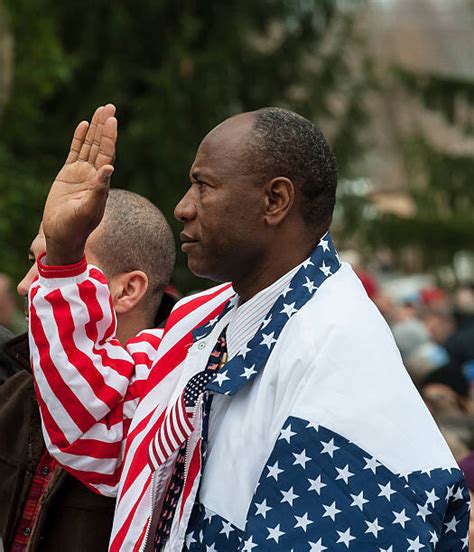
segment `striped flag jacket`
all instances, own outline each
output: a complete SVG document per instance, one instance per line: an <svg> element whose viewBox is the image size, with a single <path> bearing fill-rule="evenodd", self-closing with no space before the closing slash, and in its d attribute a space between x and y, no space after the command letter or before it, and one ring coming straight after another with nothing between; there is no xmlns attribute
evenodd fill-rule
<svg viewBox="0 0 474 552"><path fill-rule="evenodd" d="M174 516L166 551L253 551L265 550L381 552L422 551L455 552L468 549L469 500L463 477L441 435L407 375L389 329L348 265L340 263L329 236L325 237L293 277L290 284L277 299L251 340L207 383L207 394L213 397L210 417L203 417L202 400L193 413L188 430L180 421L178 404L188 381L206 366L217 339L238 308L229 288L218 287L195 299L195 310L189 303L179 304L168 324L142 398L129 429L118 492L118 502L111 545L112 550L151 550L152 510L159 513L184 431L187 442L184 488ZM161 386L167 377L174 377L171 391Z"/></svg>
<svg viewBox="0 0 474 552"><path fill-rule="evenodd" d="M117 496L116 515L109 549L119 551L138 550L143 541L151 510L151 468L148 459L148 447L176 386L181 367L192 342L192 330L216 316L233 293L231 286L227 284L183 300L176 306L168 320L167 338L159 349L164 330L145 330L122 346L115 337L117 323L106 279L99 269L86 263L85 259L76 264L65 267L48 267L38 259L39 277L30 288L30 351L45 440L48 450L68 471L94 491L107 496ZM133 416L141 399L140 418ZM147 380L153 364L152 378Z"/></svg>

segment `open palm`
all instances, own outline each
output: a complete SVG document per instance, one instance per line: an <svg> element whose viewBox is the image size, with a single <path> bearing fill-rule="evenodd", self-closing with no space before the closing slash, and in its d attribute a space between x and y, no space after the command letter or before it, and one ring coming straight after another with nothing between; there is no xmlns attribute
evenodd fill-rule
<svg viewBox="0 0 474 552"><path fill-rule="evenodd" d="M68 264L81 259L87 238L100 222L104 212L113 165L117 135L117 121L115 117L115 107L110 104L97 108L90 123L83 121L76 128L67 159L52 185L45 205L43 217L43 229L46 240L48 264Z"/></svg>

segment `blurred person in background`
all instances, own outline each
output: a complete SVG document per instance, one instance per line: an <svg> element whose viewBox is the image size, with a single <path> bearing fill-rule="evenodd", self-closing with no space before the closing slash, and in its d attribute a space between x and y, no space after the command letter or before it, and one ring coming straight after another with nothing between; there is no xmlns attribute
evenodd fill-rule
<svg viewBox="0 0 474 552"><path fill-rule="evenodd" d="M4 343L5 359L15 366L17 372L0 387L0 533L7 552L39 551L46 552L105 552L109 541L115 504L115 499L96 494L62 469L45 450L37 401L35 396L29 358L28 338L26 334ZM148 351L157 349L163 330L144 330L149 327L157 327L167 316L175 301L167 294L162 302L163 291L169 280L174 266L175 246L170 228L161 212L145 198L131 192L114 189L110 193L102 223L90 236L86 245L88 259L106 272L117 320L117 337L138 357L136 369L130 376L130 385L121 408L128 410L128 418L132 417L136 398L151 366ZM17 288L20 295L26 297L31 284L38 273L37 260L45 251L45 239L41 229L33 241L28 255L32 266ZM129 426L123 421L123 432ZM67 316L61 321L67 323Z"/></svg>
<svg viewBox="0 0 474 552"><path fill-rule="evenodd" d="M12 286L11 280L5 273L0 273L0 326L4 326L10 330L15 334L17 334L25 331L26 327L25 322L20 310L18 309Z"/></svg>
<svg viewBox="0 0 474 552"><path fill-rule="evenodd" d="M446 341L445 345L453 365L462 369L466 363L474 360L474 294L472 286L459 288L454 295L454 315L457 322L457 330Z"/></svg>

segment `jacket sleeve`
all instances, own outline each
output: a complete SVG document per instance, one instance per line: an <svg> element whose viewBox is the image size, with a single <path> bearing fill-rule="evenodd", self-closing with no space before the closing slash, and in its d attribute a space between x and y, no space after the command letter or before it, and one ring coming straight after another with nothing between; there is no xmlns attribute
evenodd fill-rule
<svg viewBox="0 0 474 552"><path fill-rule="evenodd" d="M85 258L76 264L63 267L46 267L39 258L38 265L40 275L30 288L30 353L45 440L49 452L73 475L95 491L108 496L115 496L120 475L125 439L145 381L156 356L163 330L146 330L122 346L116 338L117 323L106 279L100 270L87 264Z"/></svg>

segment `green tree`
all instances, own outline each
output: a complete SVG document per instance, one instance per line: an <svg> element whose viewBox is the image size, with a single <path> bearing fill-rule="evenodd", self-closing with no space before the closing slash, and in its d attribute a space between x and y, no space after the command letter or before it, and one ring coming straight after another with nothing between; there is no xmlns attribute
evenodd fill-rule
<svg viewBox="0 0 474 552"><path fill-rule="evenodd" d="M0 254L1 267L17 278L25 268L25 250L36 229L47 189L61 162L75 122L88 117L95 106L111 100L118 106L119 142L113 185L136 191L150 198L171 218L174 206L187 187L187 172L200 139L216 123L235 112L271 105L290 107L327 127L340 162L340 172L349 171L351 155L356 153L358 127L363 117L358 98L362 91L360 73L348 54L352 46L354 13L360 2L324 0L233 0L222 2L186 0L164 1L88 0L73 10L70 3L47 0L4 0L15 39L15 67L12 94L1 123L0 162L0 233L3 242ZM203 285L188 273L184 256L179 255L175 282L184 291Z"/></svg>

